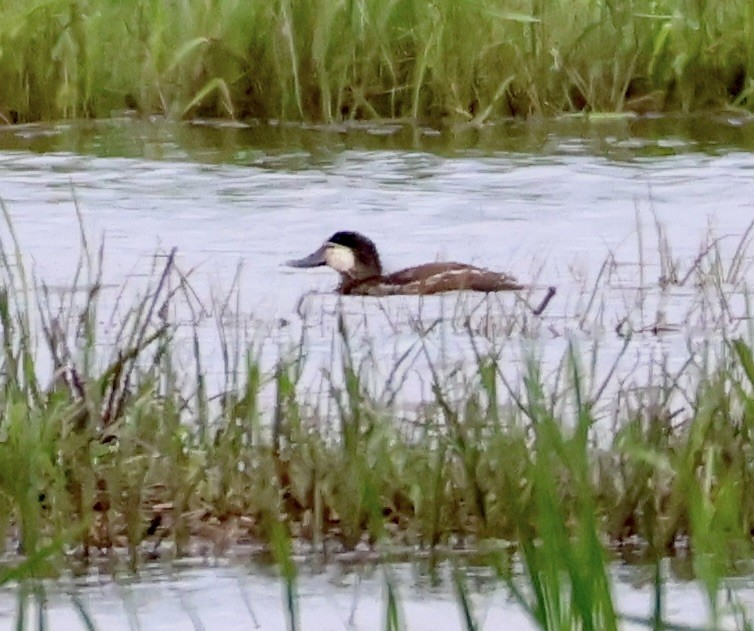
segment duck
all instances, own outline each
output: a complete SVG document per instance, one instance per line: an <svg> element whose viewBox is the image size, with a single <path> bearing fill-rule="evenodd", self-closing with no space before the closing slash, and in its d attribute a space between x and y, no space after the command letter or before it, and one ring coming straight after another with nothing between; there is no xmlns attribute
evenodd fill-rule
<svg viewBox="0 0 754 631"><path fill-rule="evenodd" d="M520 290L526 287L509 274L493 271L468 264L455 262L433 262L403 269L393 273L385 274L374 242L363 234L352 231L339 231L330 236L318 249L304 258L287 261L287 265L296 268L308 268L328 266L340 274L340 283L336 291L341 295L374 296L405 295L430 295L453 291L495 292Z"/></svg>

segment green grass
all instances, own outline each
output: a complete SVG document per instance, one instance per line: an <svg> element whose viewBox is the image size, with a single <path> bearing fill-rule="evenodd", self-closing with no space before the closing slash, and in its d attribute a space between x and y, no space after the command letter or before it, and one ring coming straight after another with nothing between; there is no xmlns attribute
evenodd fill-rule
<svg viewBox="0 0 754 631"><path fill-rule="evenodd" d="M725 579L752 556L754 456L754 359L750 339L725 333L675 371L660 365L650 384L621 382L597 372L595 357L571 343L553 374L532 354L517 382L504 371L498 349L485 350L470 322L460 325L477 353L474 367L467 375L431 362L425 334L416 329L416 351L426 354L432 398L412 408L400 405L393 382L407 356L397 359L387 383L378 383L362 363L347 317L339 312L324 400L307 398L301 382L307 355L305 336L280 353L271 370L264 367L259 344L237 344L220 319L216 321L227 371L221 392L211 392L197 324L174 320L173 303L194 298L188 279L178 268L173 253L156 258L154 273L131 304L119 304L118 326L105 339L98 323L110 321L101 304L102 251L93 252L82 231L82 252L71 294L54 294L24 269L22 251L11 234L0 246L0 536L16 545L26 560L4 572L0 580L37 581L61 568L63 546L81 555L126 549L133 569L155 554L193 554L199 542L221 555L240 541L261 545L281 569L289 628L298 628L296 549L316 555L367 546L378 560L400 549L438 560L458 546L486 555L535 623L542 629L610 629L619 627L608 568L618 545L640 546L644 560L657 564L655 613L645 624L660 629L665 615L660 560L678 549L691 549L695 575L705 588L714 627ZM685 272L666 241L660 240L666 265L657 290L694 278L698 292L725 292L744 281L746 234L730 261L710 247ZM478 628L463 573L456 573L454 585L465 627ZM402 627L398 591L387 573L385 628ZM615 330L629 344L648 330L621 323ZM612 433L598 439L607 397L611 397ZM595 301L596 287L578 310L583 325ZM176 359L188 344L194 359L190 369ZM530 313L513 310L509 316L533 318Z"/></svg>
<svg viewBox="0 0 754 631"><path fill-rule="evenodd" d="M575 0L316 0L311 2L215 0L197 2L153 0L1 0L0 5L0 116L17 122L84 117L106 117L125 108L177 117L211 116L329 122L357 119L407 118L437 125L445 121L475 125L510 115L551 115L565 112L694 111L724 107L752 109L754 90L754 9L748 0L711 1L661 0Z"/></svg>

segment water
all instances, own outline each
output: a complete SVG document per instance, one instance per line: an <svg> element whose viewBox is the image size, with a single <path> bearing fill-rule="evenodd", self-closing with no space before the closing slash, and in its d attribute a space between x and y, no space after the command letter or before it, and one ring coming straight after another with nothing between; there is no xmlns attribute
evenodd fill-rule
<svg viewBox="0 0 754 631"><path fill-rule="evenodd" d="M230 631L245 629L273 630L286 628L286 608L282 583L267 567L253 564L205 564L192 561L146 567L138 578L102 576L94 573L48 585L45 596L50 631L86 629L70 595L74 593L97 628L115 631L136 629ZM390 577L399 601L399 611L409 630L416 631L465 628L461 611L453 591L448 567L441 567L434 581L411 565L374 566L366 564L354 567L334 564L321 571L302 571L297 586L300 628L304 630L337 629L352 631L385 628L386 577ZM481 630L536 628L523 611L517 608L511 595L483 569L469 570L466 579L471 596L471 607ZM700 585L684 578L686 561L676 559L665 564L667 596L666 613L668 622L703 627L710 617ZM653 606L652 568L616 564L612 571L618 611L627 616L649 617ZM15 620L17 593L11 589L0 590L0 628L12 628ZM737 589L738 604L750 608L754 605L754 590L749 579L737 579L730 584ZM722 615L721 629L735 628L732 614ZM621 627L627 631L644 628L637 623L627 622ZM28 608L29 621L37 614L35 605Z"/></svg>
<svg viewBox="0 0 754 631"><path fill-rule="evenodd" d="M359 299L345 302L356 347L373 351L375 383L384 383L397 360L437 318L450 322L425 339L428 354L418 353L399 394L409 404L429 398L426 357L450 371L458 364L475 365L465 320L505 353L507 370L517 372L533 338L544 360L555 366L570 340L578 340L588 354L595 343L601 349L595 381L605 375L624 344L615 327L643 330L615 374L618 378L652 362L668 361L671 368L685 360L689 335L701 343L720 332L742 326L745 308L740 282L727 292L731 307L727 312L714 292L703 297L693 288L694 276L682 287L661 292L656 281L662 274L656 222L663 225L680 278L686 275L706 238L723 237L716 246L729 262L752 217L754 123L746 119L603 120L593 123L575 120L507 124L456 134L392 126L340 128L182 124L124 119L46 127L11 127L0 131L0 191L20 241L25 262L37 278L56 288L70 287L80 252L80 228L74 197L93 248L105 239L105 305L114 304L121 291L137 293L163 261L153 256L177 248L178 268L187 273L201 303L175 317L189 323L199 307L208 311L226 298L240 269L240 297L223 316L242 340L266 338L262 364L271 368L284 348L299 340L302 323L296 310L306 312L308 362L302 385L309 392L322 391L322 367L331 368L336 275L327 269L299 271L283 266L284 261L305 255L340 228L363 231L377 243L387 270L439 259L455 259L510 272L523 281L558 286L558 295L534 330L510 332L505 324L517 302L512 295L483 301L478 297ZM215 390L224 378L214 316L200 323L204 362ZM598 272L609 255L619 264L608 282ZM653 335L657 322L670 328ZM529 299L534 305L542 295L542 288ZM188 342L184 361L192 361Z"/></svg>
<svg viewBox="0 0 754 631"><path fill-rule="evenodd" d="M751 284L750 255L724 291L730 301L721 304L719 291L696 289L694 274L684 286L661 290L657 281L663 271L656 222L663 226L681 277L689 270L710 233L727 267L754 214L754 123L747 119L711 119L605 120L589 123L577 119L506 124L454 134L394 126L334 128L167 123L132 119L0 129L0 193L18 238L25 263L36 279L64 292L73 278L80 251L80 228L74 198L92 245L105 241L105 305L113 308L124 285L126 297L139 292L162 254L177 248L177 261L209 312L232 287L240 266L240 300L230 306L234 325L250 339L271 335L265 356L270 364L288 341L298 339L302 325L297 312L302 293L319 290L305 300L310 385L314 388L330 358L336 300L331 293L337 279L329 270L293 271L282 263L310 252L337 229L361 230L376 241L388 270L441 258L472 262L559 288L543 319L524 335L505 331L505 316L521 306L512 295L482 302L479 297L352 299L344 302L356 341L367 340L375 351L377 372L389 373L393 360L416 342L418 330L443 316L445 324L426 341L431 351L449 365L470 361L466 316L472 312L473 326L517 358L533 343L542 355L556 362L568 340L600 345L600 365L609 366L624 344L615 327L625 318L645 332L634 337L621 369L639 374L655 361L683 362L691 344L746 327L743 289ZM128 628L129 606L148 628L250 628L281 628L284 623L280 582L273 575L232 567L191 567L172 573L160 568L125 586L113 581L78 586L101 628ZM305 577L301 589L304 628L348 628L352 610L356 629L381 627L383 601L379 573L363 578L355 610L353 577L336 580L326 572ZM459 629L460 615L449 587L424 589L404 577L403 606L411 628ZM500 587L480 587L476 603L484 613L484 628L526 628L526 621ZM668 586L672 619L698 624L706 614L697 583L677 581ZM614 567L619 602L640 616L650 611L649 587L631 587L636 570ZM209 371L223 380L213 317L199 323ZM51 628L75 628L76 614L65 594L52 592L50 603ZM408 401L427 397L426 367L421 357L409 369L403 393ZM0 594L0 628L10 628L15 612L13 594ZM602 263L612 254L617 264L608 282L597 282ZM671 326L657 335L651 330L659 319ZM744 583L743 598L751 603L754 591ZM587 310L594 285L597 298Z"/></svg>
<svg viewBox="0 0 754 631"><path fill-rule="evenodd" d="M569 339L600 342L606 366L623 344L614 329L625 318L636 329L651 329L659 319L680 330L679 334L648 335L635 347L648 361L659 354L684 358L689 328L703 338L720 326L719 299L706 306L690 285L660 293L656 281L662 273L655 221L664 224L681 277L688 270L708 234L721 238L719 250L730 258L752 217L751 184L754 177L754 124L745 119L607 120L591 124L576 120L508 124L454 135L392 126L343 129L169 123L127 119L46 127L6 128L0 132L0 195L9 211L27 263L36 277L55 287L69 287L78 260L80 233L74 197L93 247L105 239L104 282L114 300L125 283L136 292L157 263L153 254L177 248L179 269L187 271L204 307L225 298L241 266L241 294L236 322L256 336L282 340L298 340L296 306L308 290L323 292L306 298L305 310L321 326L308 328L311 354L309 383L315 388L320 366L330 361L336 277L330 270L292 270L282 263L311 251L336 229L362 230L376 242L388 270L439 259L455 259L511 272L522 280L557 286L559 291L535 337L542 337L544 353L557 360ZM459 309L457 296L419 301L414 298L348 301L345 308L365 327L353 333L368 338L387 367L417 339L411 324L419 314L426 325ZM435 353L470 359L467 334L461 325L469 311L488 315L479 328L502 321L498 311L469 296L449 337L428 340ZM602 264L610 254L628 267L619 268L611 284L601 288L591 313L582 314ZM221 382L214 322L204 327L205 351ZM404 385L407 400L425 399L427 389L415 378ZM504 326L491 334L520 356L520 346L509 342ZM733 292L733 320L745 314L739 291ZM516 300L509 296L501 298L503 314ZM638 311L637 288L648 295ZM270 363L279 351L268 347Z"/></svg>

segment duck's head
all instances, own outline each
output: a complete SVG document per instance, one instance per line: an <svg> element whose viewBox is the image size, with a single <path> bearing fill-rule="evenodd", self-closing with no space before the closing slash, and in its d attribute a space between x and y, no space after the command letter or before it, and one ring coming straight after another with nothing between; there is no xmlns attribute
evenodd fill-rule
<svg viewBox="0 0 754 631"><path fill-rule="evenodd" d="M341 274L341 276L349 279L358 280L380 276L382 272L381 264L375 244L368 238L358 232L346 231L341 231L334 234L318 249L307 257L301 259L288 261L288 265L299 268L307 268L327 265Z"/></svg>

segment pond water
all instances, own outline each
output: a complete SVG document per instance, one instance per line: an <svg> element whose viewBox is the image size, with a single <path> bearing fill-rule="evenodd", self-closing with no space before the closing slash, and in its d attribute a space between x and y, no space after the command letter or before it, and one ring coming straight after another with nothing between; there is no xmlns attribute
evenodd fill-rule
<svg viewBox="0 0 754 631"><path fill-rule="evenodd" d="M447 365L471 361L469 330L480 332L517 359L535 338L540 355L558 361L570 340L600 345L600 364L609 367L624 343L616 331L619 324L650 333L637 335L625 371L664 357L681 363L687 357L689 337L704 341L717 332L742 325L746 312L742 287L751 258L738 270L734 253L753 218L754 124L748 118L709 117L701 118L567 120L501 124L478 130L437 132L395 125L312 128L278 125L181 124L128 118L50 126L0 128L0 195L16 232L27 269L54 289L70 287L79 258L81 230L75 200L93 251L104 238L103 282L113 304L123 290L138 292L163 261L154 255L177 248L177 261L207 311L228 296L240 267L240 295L231 300L233 326L244 340L266 338L284 344L299 339L304 312L309 356L308 386L316 390L322 367L332 363L336 275L328 269L294 270L283 262L307 254L338 229L360 230L376 241L387 270L439 259L466 261L509 272L538 286L527 299L535 305L547 284L557 286L558 294L537 324L516 337L504 323L523 308L514 296L348 299L340 306L351 318L352 336L368 342L380 381L435 319L451 323L424 339L431 352L418 353L402 388L407 401L427 398L425 356ZM720 254L722 286L700 293L693 267L702 246L716 238L713 251ZM223 381L215 316L202 324L204 364ZM674 266L684 284L660 290L658 279ZM270 366L282 351L268 343L266 360ZM661 226L667 245L658 244ZM605 261L615 263L600 276Z"/></svg>
<svg viewBox="0 0 754 631"><path fill-rule="evenodd" d="M98 629L114 631L139 629L229 631L245 629L274 630L286 628L288 615L283 583L268 567L257 565L219 564L206 565L192 561L146 567L137 578L128 575L115 580L110 575L91 572L84 577L64 580L46 587L44 598L49 631L86 629L79 605ZM464 629L463 615L451 584L449 568L441 566L432 576L412 564L342 566L334 564L317 571L302 569L296 585L298 622L302 630L337 630L352 631L385 628L387 580L392 584L402 621L413 631L430 631ZM472 612L481 630L514 629L523 631L536 628L504 586L490 577L488 570L467 570L465 581L471 597ZM665 609L666 622L698 629L704 628L710 618L704 594L697 583L686 579L688 561L676 559L665 563L667 598ZM621 628L629 631L647 627L628 619L648 618L653 606L653 568L615 564L612 571L618 611L627 618ZM754 608L754 586L749 578L730 582L736 593L735 604L721 599L720 629L736 629L734 607ZM18 593L13 589L0 590L0 628L12 628L16 617ZM38 614L38 604L30 597L27 607L27 620L32 621Z"/></svg>
<svg viewBox="0 0 754 631"><path fill-rule="evenodd" d="M616 332L622 320L643 331L632 340L624 371L651 371L651 361L683 362L692 344L748 327L745 288L751 285L750 253L738 258L737 250L754 216L754 120L709 115L703 118L624 119L511 122L476 130L438 132L395 125L312 128L278 125L183 124L125 118L104 121L0 128L0 197L16 234L26 268L40 281L63 292L71 286L81 251L78 210L94 250L104 238L104 304L116 308L121 291L138 293L161 260L154 257L177 247L177 262L208 311L232 289L240 265L240 296L232 302L233 324L246 340L270 336L266 360L272 363L282 347L305 331L313 384L331 359L335 309L345 309L357 339L369 341L378 371L390 372L391 363L416 341L417 331L442 317L441 332L427 338L431 350L449 363L469 361L469 327L494 344L507 344L517 357L534 343L539 353L556 361L570 340L599 345L601 363L609 367L625 342ZM237 566L190 567L168 572L161 566L133 582L77 583L77 587L101 628L191 629L283 628L284 620L280 581L270 574ZM532 303L546 285L557 285L558 293L537 325L526 331L509 331L499 323L522 307L514 295L482 301L479 297L348 299L339 306L331 292L337 281L331 270L292 270L282 263L313 251L329 234L342 229L360 230L376 241L388 270L442 258L471 262L536 282ZM375 628L383 623L382 574L341 576L334 570L301 578L303 628ZM457 629L462 624L450 587L425 588L403 569L402 606L412 629ZM483 628L527 628L527 620L501 588L487 585L475 591ZM674 620L699 624L707 614L696 582L670 582L668 605ZM632 585L640 570L614 567L619 603L641 616L650 610L650 587ZM82 626L64 591L50 590L50 629ZM223 381L215 321L210 316L200 323L206 364ZM699 288L694 269L702 244L714 242L719 268L704 269L715 281ZM426 369L420 357L411 367L404 386L408 401L427 397ZM9 628L16 612L14 592L0 594L0 627ZM657 280L675 265L682 285L663 288ZM754 603L754 589L743 583L741 597ZM1 235L7 248L10 228L4 222ZM604 261L613 260L610 273L600 275ZM657 245L663 230L668 244Z"/></svg>

